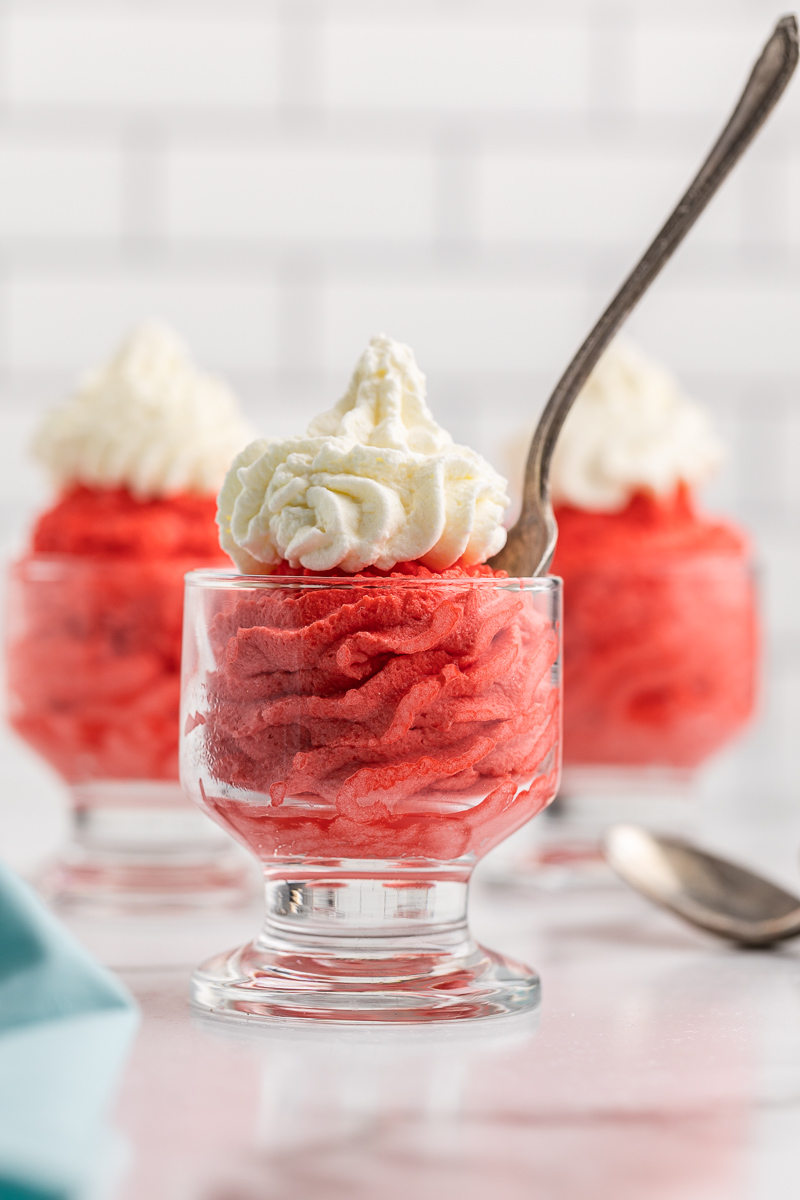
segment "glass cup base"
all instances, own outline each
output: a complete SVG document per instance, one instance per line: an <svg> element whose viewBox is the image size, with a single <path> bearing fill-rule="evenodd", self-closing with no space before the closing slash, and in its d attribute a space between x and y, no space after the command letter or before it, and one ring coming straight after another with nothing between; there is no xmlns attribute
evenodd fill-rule
<svg viewBox="0 0 800 1200"><path fill-rule="evenodd" d="M170 909L238 906L253 897L253 876L247 857L235 843L185 799L178 784L144 781L101 781L73 787L72 836L40 879L40 889L53 905L151 911Z"/></svg>
<svg viewBox="0 0 800 1200"><path fill-rule="evenodd" d="M466 926L466 880L434 878L393 871L387 862L387 872L360 878L343 874L302 878L268 877L266 925L259 937L245 946L213 957L193 973L190 998L195 1009L221 1017L248 1022L302 1020L399 1024L485 1019L535 1010L540 1002L540 982L535 972L513 960L475 944Z"/></svg>
<svg viewBox="0 0 800 1200"><path fill-rule="evenodd" d="M370 963L354 959L326 963L316 959L317 970L297 978L297 956L288 951L268 951L257 941L236 950L216 956L197 969L192 977L190 997L194 1007L204 1012L227 1018L264 1021L307 1020L346 1022L411 1023L484 1019L535 1010L540 1002L540 983L536 973L511 959L472 943L464 954L441 957L433 968L416 970L406 957L383 958L378 973L369 975Z"/></svg>

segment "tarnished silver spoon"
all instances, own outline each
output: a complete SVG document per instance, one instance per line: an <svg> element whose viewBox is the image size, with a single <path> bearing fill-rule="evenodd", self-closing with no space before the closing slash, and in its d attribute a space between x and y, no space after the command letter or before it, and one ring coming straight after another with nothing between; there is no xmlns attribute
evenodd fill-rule
<svg viewBox="0 0 800 1200"><path fill-rule="evenodd" d="M682 839L655 834L634 825L615 825L608 830L604 839L604 852L609 865L628 884L652 901L702 929L748 947L765 946L800 935L800 899L751 871L699 849Z"/></svg>
<svg viewBox="0 0 800 1200"><path fill-rule="evenodd" d="M555 550L557 530L549 494L549 474L554 446L568 411L606 347L690 229L755 136L786 87L798 61L798 29L794 15L782 17L766 45L729 120L692 183L635 268L631 272L563 374L545 408L534 433L526 465L521 515L509 532L505 547L490 561L491 567L504 569L513 577L529 577L547 572Z"/></svg>

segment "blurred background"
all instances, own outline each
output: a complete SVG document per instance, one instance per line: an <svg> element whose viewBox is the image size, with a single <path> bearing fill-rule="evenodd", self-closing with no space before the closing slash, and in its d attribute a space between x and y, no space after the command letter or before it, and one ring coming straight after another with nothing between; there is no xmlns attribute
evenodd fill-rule
<svg viewBox="0 0 800 1200"><path fill-rule="evenodd" d="M0 6L0 533L8 548L47 495L45 481L24 457L32 428L45 408L63 398L81 372L107 357L130 326L146 315L167 320L188 340L199 362L228 375L257 426L268 435L294 432L338 398L368 337L381 329L415 347L437 420L506 470L573 350L685 186L714 137L780 11L763 0L271 0L5 0ZM708 794L733 793L767 813L800 805L800 88L796 80L769 125L630 322L628 331L709 407L730 449L726 468L705 498L708 506L742 519L757 541L766 624L767 664L760 722L708 775ZM0 821L0 844L24 867L13 816L34 803L51 816L59 810L59 785L7 735L0 763L0 785L14 801Z"/></svg>

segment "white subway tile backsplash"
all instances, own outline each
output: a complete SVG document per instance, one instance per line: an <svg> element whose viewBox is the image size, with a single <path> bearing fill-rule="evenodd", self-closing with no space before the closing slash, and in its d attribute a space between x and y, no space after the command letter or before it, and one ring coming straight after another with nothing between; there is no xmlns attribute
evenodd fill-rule
<svg viewBox="0 0 800 1200"><path fill-rule="evenodd" d="M699 281L691 286L671 287L665 283L657 284L630 321L631 335L637 335L676 370L729 374L740 372L763 377L766 386L774 376L800 375L800 341L796 335L800 324L800 290L795 283L783 281L767 282L760 278L750 281L740 277L714 284Z"/></svg>
<svg viewBox="0 0 800 1200"><path fill-rule="evenodd" d="M382 331L413 346L423 371L446 373L493 372L497 374L547 372L557 369L574 347L583 329L584 291L578 287L541 287L515 284L499 285L466 278L404 280L332 285L325 292L324 353L328 370L351 368L372 334Z"/></svg>
<svg viewBox="0 0 800 1200"><path fill-rule="evenodd" d="M298 238L314 243L329 238L402 240L411 238L430 239L434 228L434 166L431 154L382 149L357 151L316 144L308 147L301 144L274 148L179 150L170 155L166 175L167 231L177 238L200 237L229 240Z"/></svg>
<svg viewBox="0 0 800 1200"><path fill-rule="evenodd" d="M800 156L786 163L786 188L785 203L787 215L787 240L793 248L800 248Z"/></svg>
<svg viewBox="0 0 800 1200"><path fill-rule="evenodd" d="M275 102L278 85L277 44L273 22L266 16L185 11L176 14L156 8L103 8L93 12L55 8L43 13L16 6L7 21L6 35L7 98L12 105L104 105L154 109L163 106L221 107L266 105Z"/></svg>
<svg viewBox="0 0 800 1200"><path fill-rule="evenodd" d="M399 6L393 20L331 20L326 30L326 99L331 106L379 111L387 109L490 113L512 110L548 112L584 110L588 101L589 30L579 23L552 23L545 8L539 9L539 22L470 17L454 8L451 19L404 20Z"/></svg>
<svg viewBox="0 0 800 1200"><path fill-rule="evenodd" d="M800 548L797 537L791 535L783 537L762 533L758 543L761 566L761 591L765 623L773 638L800 635Z"/></svg>
<svg viewBox="0 0 800 1200"><path fill-rule="evenodd" d="M800 738L796 735L800 725L800 677L795 673L785 674L776 672L767 680L768 686L763 722L769 742L765 748L767 752L751 756L752 782L747 790L751 796L757 795L774 804L776 791L789 811L796 811L797 801L796 781L800 776ZM761 778L753 767L762 767L765 773Z"/></svg>
<svg viewBox="0 0 800 1200"><path fill-rule="evenodd" d="M645 245L691 180L695 164L689 156L587 148L569 153L487 153L479 159L478 200L481 236L491 240L574 241L587 243L621 242ZM733 180L730 186L714 200L691 236L709 241L736 242L742 236L741 180Z"/></svg>
<svg viewBox="0 0 800 1200"><path fill-rule="evenodd" d="M115 146L94 147L52 139L9 139L0 142L0 237L50 237L111 238L120 235L124 200L123 191L122 157Z"/></svg>
<svg viewBox="0 0 800 1200"><path fill-rule="evenodd" d="M761 14L743 15L741 10L723 21L705 19L688 14L672 20L639 12L634 20L633 49L633 104L640 113L719 114L720 127L745 83L756 57L771 31L770 22ZM718 129L709 130L715 137Z"/></svg>
<svg viewBox="0 0 800 1200"><path fill-rule="evenodd" d="M758 389L746 411L741 413L737 423L739 427L739 487L742 498L755 512L777 512L784 499L787 491L784 477L785 463L783 436L786 424L784 414L777 408L771 412L765 403L762 390Z"/></svg>
<svg viewBox="0 0 800 1200"><path fill-rule="evenodd" d="M66 273L13 275L6 283L6 363L12 371L65 370L78 373L108 357L125 333L143 318L163 319L187 339L198 361L211 369L270 370L276 362L276 294L272 284L207 275L155 269L107 272L89 277Z"/></svg>
<svg viewBox="0 0 800 1200"><path fill-rule="evenodd" d="M793 514L800 516L800 452L800 387L796 384L794 388L793 404L792 409L784 417L779 436L779 454L777 459L779 475L778 485L781 497L787 509Z"/></svg>

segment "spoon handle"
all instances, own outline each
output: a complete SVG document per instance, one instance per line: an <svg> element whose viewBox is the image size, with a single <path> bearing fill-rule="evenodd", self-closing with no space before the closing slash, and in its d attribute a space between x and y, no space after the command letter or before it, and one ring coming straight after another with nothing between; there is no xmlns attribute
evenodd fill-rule
<svg viewBox="0 0 800 1200"><path fill-rule="evenodd" d="M554 446L568 411L610 341L696 221L762 125L786 87L798 61L798 27L794 15L782 17L766 45L729 120L685 194L597 322L560 379L545 408L534 433L526 467L522 513L516 526L510 532L506 548L492 560L492 566L506 568L510 574L540 574L548 568L555 548L556 528L549 500L549 474ZM542 544L537 546L530 518L539 511ZM528 570L518 570L520 553L528 556Z"/></svg>

